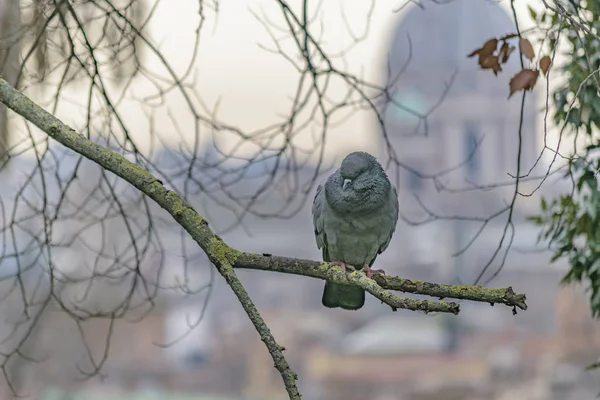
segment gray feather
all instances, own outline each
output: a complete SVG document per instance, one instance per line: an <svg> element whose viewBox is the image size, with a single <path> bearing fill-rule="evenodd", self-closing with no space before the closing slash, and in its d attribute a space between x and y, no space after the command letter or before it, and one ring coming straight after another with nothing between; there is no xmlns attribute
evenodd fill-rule
<svg viewBox="0 0 600 400"><path fill-rule="evenodd" d="M342 261L357 268L365 264L372 266L376 258L388 247L398 221L399 205L396 188L390 183L382 167L373 156L362 152L356 152L348 155L338 170L328 178L325 183L318 186L313 202L312 213L317 246L321 249L324 261ZM323 298L323 304L328 307L341 307L347 309L359 309L364 303L364 291L357 287L326 282ZM352 179L347 188L343 189L344 179Z"/></svg>

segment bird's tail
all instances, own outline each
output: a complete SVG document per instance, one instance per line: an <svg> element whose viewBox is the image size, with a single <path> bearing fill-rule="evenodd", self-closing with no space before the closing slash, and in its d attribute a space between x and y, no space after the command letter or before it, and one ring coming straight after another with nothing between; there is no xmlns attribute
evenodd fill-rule
<svg viewBox="0 0 600 400"><path fill-rule="evenodd" d="M325 307L331 308L335 308L339 307L348 310L358 310L364 305L365 299L365 291L359 287L352 285L340 284L327 281L323 292L322 303Z"/></svg>

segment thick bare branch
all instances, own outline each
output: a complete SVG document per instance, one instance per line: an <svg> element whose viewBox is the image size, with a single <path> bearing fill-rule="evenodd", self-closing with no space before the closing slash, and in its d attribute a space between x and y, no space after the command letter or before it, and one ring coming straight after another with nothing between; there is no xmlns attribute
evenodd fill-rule
<svg viewBox="0 0 600 400"><path fill-rule="evenodd" d="M486 288L482 286L451 285L435 283L377 274L372 279L378 284L380 289L391 290L440 298L450 298L497 304L504 304L510 307L517 307L523 310L527 310L526 298L525 294L516 294L511 287L505 288ZM364 281L354 277L363 273L357 272L345 276L338 267L330 267L327 263L309 260L282 257L265 254L261 255L250 253L238 252L233 264L234 268L238 268L270 271L307 276L315 278L333 280L342 283L354 283L368 290L367 286L363 285ZM432 311L443 311L439 309L426 309L436 304L436 308L441 308L439 304L446 304L450 306L450 312L458 313L458 306L454 303L429 302L427 304L415 303L408 307L398 307L427 312ZM237 251L229 248L230 253ZM376 294L372 294L379 298Z"/></svg>
<svg viewBox="0 0 600 400"><path fill-rule="evenodd" d="M151 174L138 165L132 163L122 156L87 139L46 111L0 78L0 101L8 107L35 125L55 140L98 164L108 171L112 172L125 180L152 199L175 218L178 222L200 246L232 289L268 349L283 380L290 399L300 399L301 397L296 385L297 374L292 371L282 352L283 347L278 344L232 268L232 261L228 253L223 251L227 246L209 227L207 221L195 211L191 205L180 196L164 187L162 183Z"/></svg>
<svg viewBox="0 0 600 400"><path fill-rule="evenodd" d="M10 86L6 81L0 79L0 100L16 112L46 132L57 141L92 160L124 179L149 196L165 209L170 212L197 242L216 266L269 270L302 275L344 283L357 284L394 308L402 308L425 311L438 311L458 313L458 307L455 303L437 302L423 302L415 300L403 299L381 291L387 289L438 297L446 297L493 303L500 303L526 310L525 295L514 293L511 288L497 289L489 289L478 286L462 286L444 285L386 276L376 276L378 287L359 273L345 275L337 268L332 268L322 262L242 252L229 247L208 227L208 223L182 198L166 188L148 172L117 154L88 140L74 131Z"/></svg>
<svg viewBox="0 0 600 400"><path fill-rule="evenodd" d="M163 183L140 166L129 161L125 157L87 139L46 111L0 78L0 101L60 143L94 162L128 182L153 200L173 216L199 245L235 293L269 351L282 378L291 399L301 399L295 383L297 376L291 369L282 352L283 348L276 341L235 273L233 268L261 269L302 275L360 286L395 310L399 308L429 312L435 311L459 314L459 305L452 302L401 298L389 291L394 290L443 298L448 297L493 303L500 303L526 310L525 295L517 295L510 289L486 289L479 286L454 286L415 281L394 277L376 276L374 280L369 279L361 272L346 274L339 269L322 262L242 252L230 247L210 229L208 223L183 197L164 187Z"/></svg>

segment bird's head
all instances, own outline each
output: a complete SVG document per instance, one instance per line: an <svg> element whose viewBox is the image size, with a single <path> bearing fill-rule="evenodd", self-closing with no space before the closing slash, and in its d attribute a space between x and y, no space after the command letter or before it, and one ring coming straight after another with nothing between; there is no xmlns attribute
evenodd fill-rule
<svg viewBox="0 0 600 400"><path fill-rule="evenodd" d="M375 157L365 152L353 152L346 156L342 162L338 171L328 181L326 185L326 195L331 206L340 211L349 212L352 210L357 212L364 211L377 207L383 202L390 188L390 183L382 167Z"/></svg>
<svg viewBox="0 0 600 400"><path fill-rule="evenodd" d="M365 184L371 181L376 177L383 173L383 169L376 159L375 157L365 152L353 152L346 156L342 162L339 170L342 180L342 189L345 190L352 189L361 191L360 190L365 188Z"/></svg>

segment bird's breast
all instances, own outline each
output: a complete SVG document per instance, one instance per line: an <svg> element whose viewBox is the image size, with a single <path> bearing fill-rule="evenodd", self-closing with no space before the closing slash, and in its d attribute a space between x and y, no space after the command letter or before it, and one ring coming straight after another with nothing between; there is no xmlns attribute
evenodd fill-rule
<svg viewBox="0 0 600 400"><path fill-rule="evenodd" d="M386 232L382 225L381 216L376 213L362 216L358 215L343 215L335 214L326 224L325 229L327 237L329 254L332 261L343 261L349 264L359 266L370 263L376 257L381 243L385 240Z"/></svg>

